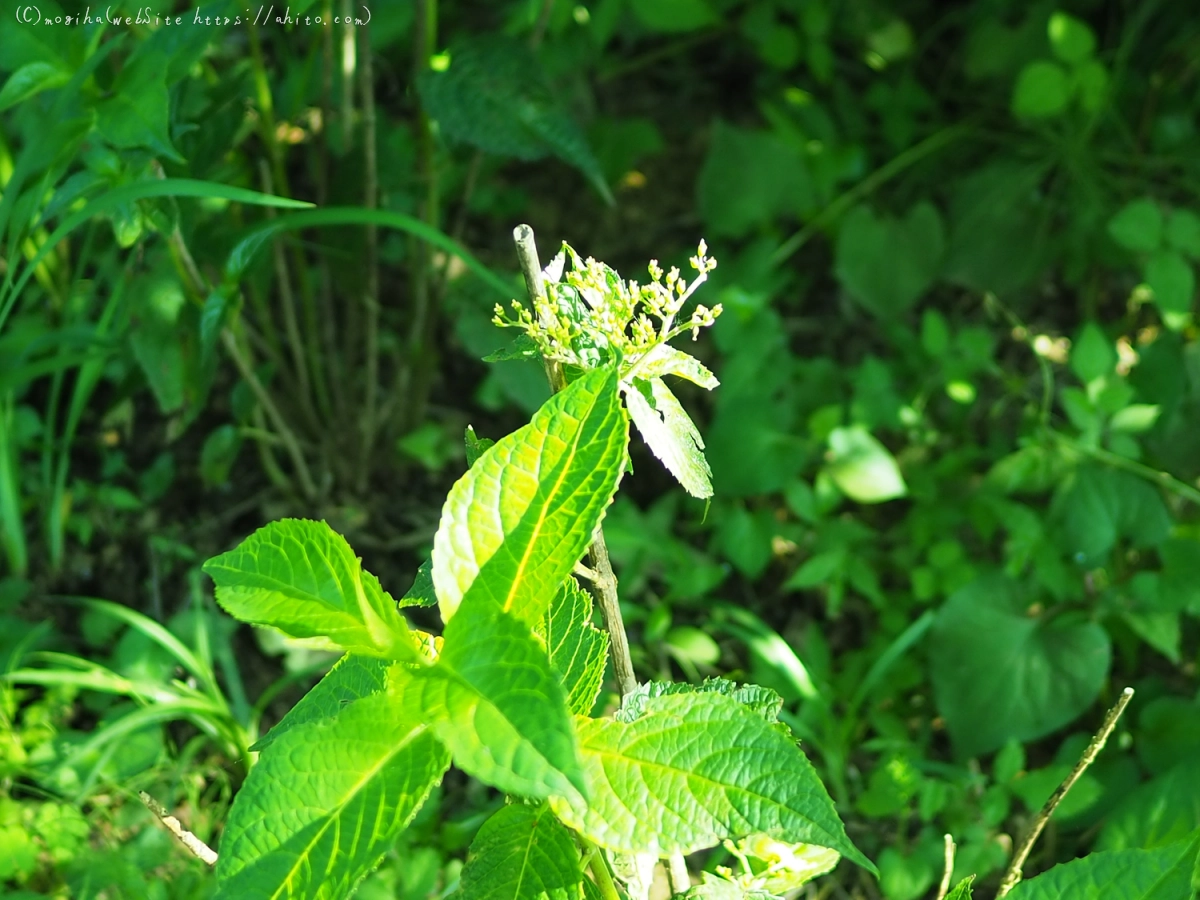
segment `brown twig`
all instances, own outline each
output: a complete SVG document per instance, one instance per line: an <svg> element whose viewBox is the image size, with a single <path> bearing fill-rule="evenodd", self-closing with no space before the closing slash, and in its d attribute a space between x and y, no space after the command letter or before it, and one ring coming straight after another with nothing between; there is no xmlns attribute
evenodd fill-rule
<svg viewBox="0 0 1200 900"><path fill-rule="evenodd" d="M215 866L219 855L194 834L183 827L179 820L147 793L139 790L138 795L143 803L181 843L193 856L210 866Z"/></svg>
<svg viewBox="0 0 1200 900"><path fill-rule="evenodd" d="M1108 711L1103 722L1071 772L1045 803L1014 855L997 891L996 900L1000 900L1008 894L1021 879L1023 866L1034 844L1057 807L1078 779L1096 758L1134 694L1134 689L1126 687L1112 708Z"/></svg>

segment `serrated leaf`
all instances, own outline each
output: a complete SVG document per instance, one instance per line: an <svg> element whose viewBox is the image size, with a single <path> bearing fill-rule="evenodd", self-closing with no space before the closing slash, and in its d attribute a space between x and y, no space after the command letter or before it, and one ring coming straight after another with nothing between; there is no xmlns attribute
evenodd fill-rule
<svg viewBox="0 0 1200 900"><path fill-rule="evenodd" d="M241 900L246 897L333 900L347 897L359 880L378 863L442 777L449 764L449 755L421 720L418 707L407 699L407 680L399 666L392 669L387 691L348 705L334 718L308 722L287 731L265 751L236 796L221 840L217 870L217 900Z"/></svg>
<svg viewBox="0 0 1200 900"><path fill-rule="evenodd" d="M830 461L827 466L827 471L839 489L853 500L863 503L877 503L905 496L907 488L895 459L887 449L862 426L836 427L829 435Z"/></svg>
<svg viewBox="0 0 1200 900"><path fill-rule="evenodd" d="M754 833L762 833L782 841L813 843L833 849L873 872L875 867L849 841L832 803L811 764L784 727L772 724L733 698L719 693L684 693L648 699L643 716L630 724L614 719L578 720L584 767L591 794L589 803L577 797L553 797L550 803L563 822L608 849L624 853L685 854Z"/></svg>
<svg viewBox="0 0 1200 900"><path fill-rule="evenodd" d="M388 658L417 659L419 651L405 620L397 611L396 602L384 591L375 577L364 569L347 542L323 521L283 519L258 529L236 548L209 560L202 567L216 585L216 600L227 612L242 621L273 626L295 638L326 637L349 652Z"/></svg>
<svg viewBox="0 0 1200 900"><path fill-rule="evenodd" d="M573 714L588 715L594 706L603 681L609 643L608 635L592 625L592 601L590 595L579 587L574 578L567 577L538 628L538 632L546 642L551 666L560 676L567 693L568 706Z"/></svg>
<svg viewBox="0 0 1200 900"><path fill-rule="evenodd" d="M946 900L972 900L972 891L971 886L976 876L972 875L965 878L956 885L947 895Z"/></svg>
<svg viewBox="0 0 1200 900"><path fill-rule="evenodd" d="M382 692L386 689L389 662L375 658L346 653L325 675L270 731L251 746L249 750L261 752L291 729L313 722L333 718L351 703Z"/></svg>
<svg viewBox="0 0 1200 900"><path fill-rule="evenodd" d="M534 807L517 803L503 807L483 824L471 845L467 860L461 874L460 900L575 900L583 897L584 880L579 851L571 835L555 818L547 806Z"/></svg>
<svg viewBox="0 0 1200 900"><path fill-rule="evenodd" d="M430 607L436 605L437 601L432 580L432 562L427 559L420 564L412 585L398 603L399 608L416 606L423 607Z"/></svg>
<svg viewBox="0 0 1200 900"><path fill-rule="evenodd" d="M972 756L998 749L1011 739L1027 742L1044 736L1073 721L1095 701L1107 678L1112 646L1103 626L1069 613L1048 617L1027 612L1033 600L1019 585L998 575L979 580L954 593L938 613L930 634L931 673L938 708L961 755Z"/></svg>
<svg viewBox="0 0 1200 900"><path fill-rule="evenodd" d="M519 619L493 608L465 609L446 625L443 648L435 665L416 671L414 695L418 699L425 718L451 750L456 765L473 776L508 793L540 799L552 794L586 791L574 728L567 706L567 697L557 673L551 668L546 649Z"/></svg>
<svg viewBox="0 0 1200 900"><path fill-rule="evenodd" d="M616 719L628 723L636 721L647 713L649 701L659 697L680 694L715 693L730 697L760 715L767 723L774 724L778 722L778 715L783 703L782 697L773 690L759 685L739 684L725 678L711 677L699 685L667 682L648 682L641 685L623 698L621 707L615 715Z"/></svg>
<svg viewBox="0 0 1200 900"><path fill-rule="evenodd" d="M1149 198L1139 198L1128 203L1111 218L1107 226L1108 232L1115 242L1127 249L1136 252L1148 253L1158 249L1162 241L1163 225L1163 217L1159 205Z"/></svg>
<svg viewBox="0 0 1200 900"><path fill-rule="evenodd" d="M500 35L466 40L452 49L450 66L443 72L428 71L417 81L422 101L446 137L495 154L525 160L538 160L552 154L580 170L610 204L613 200L601 169L578 125L557 98L536 54L520 41Z"/></svg>
<svg viewBox="0 0 1200 900"><path fill-rule="evenodd" d="M1018 884L1009 894L1012 900L1194 900L1193 876L1200 846L1200 833L1195 833L1185 840L1153 850L1128 850L1095 852L1083 858L1060 864L1036 877Z"/></svg>
<svg viewBox="0 0 1200 900"><path fill-rule="evenodd" d="M703 441L693 422L660 377L647 381L637 378L625 394L630 416L649 447L682 486L693 496L704 499L712 496L711 472L703 453Z"/></svg>
<svg viewBox="0 0 1200 900"><path fill-rule="evenodd" d="M449 622L461 605L472 601L508 610L529 624L539 621L562 583L591 541L592 532L616 490L626 453L628 426L618 397L616 370L599 370L586 374L549 399L528 424L494 444L452 488L444 507L432 554L433 579L443 620Z"/></svg>
<svg viewBox="0 0 1200 900"><path fill-rule="evenodd" d="M645 380L671 375L683 378L707 390L711 390L719 386L719 382L712 372L693 356L664 343L655 346L638 365L637 376Z"/></svg>

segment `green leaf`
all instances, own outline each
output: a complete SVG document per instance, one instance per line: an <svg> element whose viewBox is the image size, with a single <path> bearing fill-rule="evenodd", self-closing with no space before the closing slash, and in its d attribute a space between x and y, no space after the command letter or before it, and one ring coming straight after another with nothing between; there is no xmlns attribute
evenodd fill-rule
<svg viewBox="0 0 1200 900"><path fill-rule="evenodd" d="M1111 373L1118 359L1113 343L1095 322L1087 322L1082 328L1075 340L1070 353L1070 366L1073 371L1085 385L1100 377Z"/></svg>
<svg viewBox="0 0 1200 900"><path fill-rule="evenodd" d="M218 900L239 900L246 897L336 900L346 897L391 847L446 771L450 757L421 720L418 706L408 700L409 679L398 665L390 671L387 691L349 704L334 718L306 722L288 730L267 749L236 796L221 842L217 868Z"/></svg>
<svg viewBox="0 0 1200 900"><path fill-rule="evenodd" d="M201 478L207 486L211 487L228 483L230 472L236 460L242 444L242 437L237 427L227 423L216 428L207 436L202 446L199 467Z"/></svg>
<svg viewBox="0 0 1200 900"><path fill-rule="evenodd" d="M1171 527L1170 515L1158 491L1145 481L1129 473L1084 465L1065 482L1054 501L1055 521L1061 525L1061 537L1064 548L1083 565L1101 564L1120 539L1127 539L1136 547L1155 546L1167 538Z"/></svg>
<svg viewBox="0 0 1200 900"><path fill-rule="evenodd" d="M269 732L249 748L253 751L262 751L293 728L314 722L334 718L347 706L354 702L383 692L386 688L389 663L383 660L346 653L326 674Z"/></svg>
<svg viewBox="0 0 1200 900"><path fill-rule="evenodd" d="M1091 57L1094 52L1096 43L1094 34L1087 24L1076 18L1057 10L1049 19L1048 28L1048 35L1054 54L1062 61L1072 65L1081 63Z"/></svg>
<svg viewBox="0 0 1200 900"><path fill-rule="evenodd" d="M1200 259L1200 217L1188 209L1176 209L1169 214L1166 224L1165 235L1167 243L1173 248L1189 256L1193 259Z"/></svg>
<svg viewBox="0 0 1200 900"><path fill-rule="evenodd" d="M1152 849L1168 845L1191 834L1200 822L1200 769L1195 765L1195 753L1163 774L1140 785L1125 797L1107 817L1097 843L1097 850Z"/></svg>
<svg viewBox="0 0 1200 900"><path fill-rule="evenodd" d="M1073 721L1096 700L1107 676L1111 653L1110 640L1101 625L1068 613L1048 617L1029 613L1030 597L1018 584L997 575L981 579L954 593L938 613L930 634L929 655L937 704L960 755L975 756L1002 747L1008 740L1029 741L1042 737Z"/></svg>
<svg viewBox="0 0 1200 900"><path fill-rule="evenodd" d="M649 712L648 702L659 697L680 694L715 693L730 697L758 714L767 722L773 724L778 722L778 713L782 709L783 699L779 694L768 688L752 684L738 684L725 678L707 678L700 685L668 682L648 682L641 685L623 698L621 707L615 716L619 721L630 723L645 716Z"/></svg>
<svg viewBox="0 0 1200 900"><path fill-rule="evenodd" d="M695 30L718 23L721 19L706 0L638 0L630 5L638 19L649 29L660 32L675 33Z"/></svg>
<svg viewBox="0 0 1200 900"><path fill-rule="evenodd" d="M585 769L591 792L590 803L576 797L552 797L551 804L564 823L606 848L622 853L685 854L715 845L726 839L761 833L789 843L806 842L831 848L874 873L874 866L850 843L829 797L809 761L783 726L773 725L735 699L718 693L681 693L649 699L643 715L631 724L614 719L578 720Z"/></svg>
<svg viewBox="0 0 1200 900"><path fill-rule="evenodd" d="M131 58L113 83L109 97L97 104L97 131L113 146L120 149L145 147L178 163L183 163L184 159L172 145L169 134L169 96L166 81L166 60L159 54L138 54Z"/></svg>
<svg viewBox="0 0 1200 900"><path fill-rule="evenodd" d="M1141 253L1149 253L1158 249L1162 241L1163 219L1159 205L1149 198L1141 198L1128 202L1108 223L1108 232L1115 242L1128 250Z"/></svg>
<svg viewBox="0 0 1200 900"><path fill-rule="evenodd" d="M770 132L738 128L718 119L714 124L708 152L697 182L697 204L711 236L743 237L758 227L771 225L780 216L794 217L814 213L817 207L817 197L805 157L798 149L779 136Z"/></svg>
<svg viewBox="0 0 1200 900"><path fill-rule="evenodd" d="M273 626L296 638L326 637L349 652L388 658L417 659L416 643L396 605L374 576L364 570L347 542L324 522L285 519L263 526L234 549L209 560L202 568L216 583L216 600L227 612L243 621Z"/></svg>
<svg viewBox="0 0 1200 900"><path fill-rule="evenodd" d="M567 703L572 713L585 716L592 711L602 684L608 654L609 636L592 625L592 601L590 595L579 587L574 578L567 577L537 629L538 633L546 642L551 666L559 675L567 693Z"/></svg>
<svg viewBox="0 0 1200 900"><path fill-rule="evenodd" d="M1200 832L1182 841L1152 850L1124 850L1093 853L1083 858L1060 864L1036 877L1020 883L1008 895L1014 900L1194 900L1193 875L1200 846Z"/></svg>
<svg viewBox="0 0 1200 900"><path fill-rule="evenodd" d="M421 563L415 576L413 584L398 603L399 608L403 608L415 606L426 607L434 606L437 602L432 579L432 562L427 559Z"/></svg>
<svg viewBox="0 0 1200 900"><path fill-rule="evenodd" d="M70 73L55 65L44 61L35 61L22 66L13 73L0 89L0 111L3 111L43 91L61 86L70 80Z"/></svg>
<svg viewBox="0 0 1200 900"><path fill-rule="evenodd" d="M488 438L478 438L472 426L468 425L465 432L464 439L467 464L469 469L482 456L487 449L494 445L495 441Z"/></svg>
<svg viewBox="0 0 1200 900"><path fill-rule="evenodd" d="M416 672L416 692L425 718L451 750L456 765L477 778L508 793L537 798L586 790L575 733L567 706L567 694L548 659L546 649L520 620L495 608L465 609L445 626L443 649L435 665Z"/></svg>
<svg viewBox="0 0 1200 900"><path fill-rule="evenodd" d="M610 205L614 201L602 171L581 129L558 98L536 54L523 43L499 34L463 41L452 49L450 66L443 72L426 71L417 82L425 108L438 123L441 133L451 140L471 145L489 153L525 160L537 160L553 154L581 171Z"/></svg>
<svg viewBox="0 0 1200 900"><path fill-rule="evenodd" d="M703 441L693 422L660 377L645 381L638 378L625 393L627 407L631 418L649 447L682 486L693 496L702 499L712 497L711 472L703 453Z"/></svg>
<svg viewBox="0 0 1200 900"><path fill-rule="evenodd" d="M972 900L972 893L971 886L976 876L972 875L965 878L956 885L947 895L946 900Z"/></svg>
<svg viewBox="0 0 1200 900"><path fill-rule="evenodd" d="M658 344L639 362L636 375L642 379L662 378L667 375L679 376L709 391L719 386L719 382L710 370L694 357L667 344Z"/></svg>
<svg viewBox="0 0 1200 900"><path fill-rule="evenodd" d="M579 851L571 835L555 818L547 806L534 807L517 803L503 807L483 824L471 845L466 864L462 869L459 897L463 900L575 900L581 896L584 879Z"/></svg>
<svg viewBox="0 0 1200 900"><path fill-rule="evenodd" d="M1161 413L1161 406L1154 404L1130 404L1113 415L1109 422L1110 429L1115 432L1130 433L1142 433L1153 427Z"/></svg>
<svg viewBox="0 0 1200 900"><path fill-rule="evenodd" d="M939 273L945 249L944 227L941 216L931 203L921 202L914 206L904 218L877 217L868 206L858 206L845 217L838 234L835 251L835 274L846 290L870 312L883 319L891 319L907 311L930 287Z"/></svg>
<svg viewBox="0 0 1200 900"><path fill-rule="evenodd" d="M907 488L894 458L887 449L862 426L837 427L829 435L829 461L826 468L838 488L850 498L861 503L877 503L905 496Z"/></svg>
<svg viewBox="0 0 1200 900"><path fill-rule="evenodd" d="M1018 76L1011 103L1012 112L1020 119L1037 119L1055 117L1066 109L1070 96L1070 81L1066 70L1057 63L1044 60L1036 60L1025 65Z"/></svg>
<svg viewBox="0 0 1200 900"><path fill-rule="evenodd" d="M529 624L539 621L562 583L590 543L592 533L615 491L625 460L629 429L618 397L616 370L595 370L573 382L543 405L528 424L492 445L451 490L445 504L432 555L433 576L443 620L449 622L461 604L475 600L509 611Z"/></svg>
<svg viewBox="0 0 1200 900"><path fill-rule="evenodd" d="M1193 268L1180 253L1170 250L1165 250L1156 253L1147 261L1144 274L1145 281L1153 293L1156 305L1165 313L1185 314L1191 311L1195 292L1195 276Z"/></svg>

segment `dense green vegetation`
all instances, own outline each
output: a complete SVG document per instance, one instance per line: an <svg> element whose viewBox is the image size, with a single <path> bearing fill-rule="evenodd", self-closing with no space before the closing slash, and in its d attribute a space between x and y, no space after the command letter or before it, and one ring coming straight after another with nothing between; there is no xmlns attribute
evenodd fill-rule
<svg viewBox="0 0 1200 900"><path fill-rule="evenodd" d="M140 791L223 855L230 847L262 848L237 808L288 782L278 743L301 751L326 730L367 729L438 787L378 834L357 897L413 899L492 890L477 857L542 833L565 859L584 840L694 853L686 860L696 882L723 867L755 889L803 896L918 900L943 896L945 834L957 843L948 884L990 898L1045 800L1065 778L1127 685L1136 692L1105 747L1056 810L1010 897L1102 897L1115 876L1143 867L1156 873L1128 896L1191 898L1200 823L1200 344L1194 315L1200 261L1200 20L1184 4L974 0L949 6L913 0L416 0L353 8L343 0L308 0L289 7L293 23L222 1L125 22L72 20L89 6L5 6L0 24L0 893L19 898L208 898L234 878L189 855L138 798ZM659 685L628 701L611 667L593 704L595 661L582 685L540 657L552 746L589 748L662 714L793 734L827 792L834 858L779 819L775 838L721 844L723 832L615 824L572 798L588 761L500 767L468 728L455 726L468 679L449 649L471 577L454 567L476 538L437 549L444 504L461 502L506 434L547 425L584 386L634 424L627 468L593 459L592 478L624 470L603 521L637 680ZM528 301L512 228L535 228L545 258L563 241L647 286L646 260L692 277L688 261L701 237L718 260L696 300L723 309L694 342L675 339L699 360L599 389L600 375L626 357L593 329L561 337L569 389L552 396L538 349L548 340L508 304ZM511 646L531 660L554 626L549 604L583 630L587 595L563 582L615 485L594 483L519 624L486 615L458 626L491 650ZM255 540L338 561L359 616L298 624L236 580L261 559ZM371 656L425 666L459 686L389 717L395 692ZM594 895L585 853L561 896ZM723 826L734 839L768 829L747 819ZM549 807L505 804L505 795L549 799Z"/></svg>

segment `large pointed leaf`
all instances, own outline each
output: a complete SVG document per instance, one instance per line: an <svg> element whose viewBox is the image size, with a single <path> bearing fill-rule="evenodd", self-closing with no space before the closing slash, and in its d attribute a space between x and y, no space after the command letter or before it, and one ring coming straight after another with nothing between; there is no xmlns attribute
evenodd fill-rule
<svg viewBox="0 0 1200 900"><path fill-rule="evenodd" d="M1193 878L1200 841L1200 833L1196 833L1185 840L1152 850L1127 850L1100 852L1056 866L1043 874L1017 885L1008 896L1013 900L1194 900Z"/></svg>
<svg viewBox="0 0 1200 900"><path fill-rule="evenodd" d="M938 706L957 749L966 756L997 750L1009 740L1027 741L1037 739L1073 721L1095 701L1106 679L1111 653L1110 640L1101 625L1070 614L1051 616L1029 614L1033 599L1018 585L1000 576L981 579L956 592L938 613L930 635L931 674Z"/></svg>
<svg viewBox="0 0 1200 900"><path fill-rule="evenodd" d="M687 491L694 496L702 499L712 497L711 472L703 453L703 441L694 424L662 379L656 377L649 380L635 379L633 386L626 393L626 401L630 415L648 446Z"/></svg>
<svg viewBox="0 0 1200 900"><path fill-rule="evenodd" d="M202 568L216 583L216 600L229 613L242 621L273 626L294 637L326 637L349 652L388 658L417 659L417 644L394 600L383 590L377 579L363 568L347 542L324 522L285 518L262 527L234 549L207 561Z"/></svg>
<svg viewBox="0 0 1200 900"><path fill-rule="evenodd" d="M456 765L468 773L508 793L543 799L551 793L574 793L585 788L575 733L561 682L548 660L546 650L525 624L509 614L493 609L466 608L445 627L443 649L435 665L416 671L416 691L425 719L451 750Z"/></svg>
<svg viewBox="0 0 1200 900"><path fill-rule="evenodd" d="M532 625L541 619L555 593L591 541L592 532L613 495L623 467L628 437L627 421L618 398L616 370L598 370L584 375L545 403L529 423L489 448L453 487L444 507L432 554L433 580L443 620L449 621L461 604L473 597L510 612Z"/></svg>
<svg viewBox="0 0 1200 900"><path fill-rule="evenodd" d="M537 630L546 641L551 666L560 676L568 696L568 706L573 714L588 715L595 703L603 680L609 643L608 635L592 624L592 601L588 593L580 588L573 578L567 577Z"/></svg>
<svg viewBox="0 0 1200 900"><path fill-rule="evenodd" d="M400 665L390 670L388 691L351 704L334 718L311 722L290 729L267 749L235 799L219 850L217 900L303 898L341 900L387 852L447 769L450 756L421 720L420 709L409 696L410 678Z"/></svg>
<svg viewBox="0 0 1200 900"><path fill-rule="evenodd" d="M257 741L250 749L261 752L291 729L311 722L333 718L351 703L382 692L386 687L386 679L389 663L383 660L346 653L329 671L268 733Z"/></svg>
<svg viewBox="0 0 1200 900"><path fill-rule="evenodd" d="M565 823L606 848L623 853L647 852L662 856L675 852L688 853L757 832L788 843L807 842L830 848L874 872L874 866L850 843L829 797L809 761L783 726L769 724L761 715L731 697L715 692L666 695L647 700L642 717L629 724L615 719L579 720L579 733L591 799L587 804L577 797L551 799L552 806Z"/></svg>
<svg viewBox="0 0 1200 900"><path fill-rule="evenodd" d="M558 822L547 806L535 807L513 803L501 809L481 827L474 840L461 875L460 900L574 900L583 896L583 876L579 851L569 832Z"/></svg>

